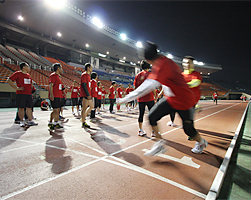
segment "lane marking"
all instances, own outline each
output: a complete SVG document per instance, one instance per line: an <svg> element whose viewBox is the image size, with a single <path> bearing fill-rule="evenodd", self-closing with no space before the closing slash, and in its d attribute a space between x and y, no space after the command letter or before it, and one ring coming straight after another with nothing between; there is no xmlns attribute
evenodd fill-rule
<svg viewBox="0 0 251 200"><path fill-rule="evenodd" d="M193 162L191 157L184 156L180 159L179 159L175 157L170 156L165 154L159 154L155 155L169 160L171 160L182 164L192 167L199 169L198 168L201 166L199 165L194 162ZM150 150L147 149L143 149L142 151L146 152Z"/></svg>

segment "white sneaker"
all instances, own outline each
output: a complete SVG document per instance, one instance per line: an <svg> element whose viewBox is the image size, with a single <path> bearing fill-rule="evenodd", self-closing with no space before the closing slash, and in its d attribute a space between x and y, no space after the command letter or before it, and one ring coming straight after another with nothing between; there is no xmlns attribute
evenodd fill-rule
<svg viewBox="0 0 251 200"><path fill-rule="evenodd" d="M25 127L25 125L24 121L20 121L20 127Z"/></svg>
<svg viewBox="0 0 251 200"><path fill-rule="evenodd" d="M39 124L37 123L36 123L33 121L28 121L27 124L29 126L35 126Z"/></svg>
<svg viewBox="0 0 251 200"><path fill-rule="evenodd" d="M171 121L170 121L166 124L169 126L175 127L174 126L176 125Z"/></svg>
<svg viewBox="0 0 251 200"><path fill-rule="evenodd" d="M206 148L208 146L208 142L204 139L202 139L202 143L197 142L195 143L195 147L191 150L193 153L200 154L203 152L204 148Z"/></svg>
<svg viewBox="0 0 251 200"><path fill-rule="evenodd" d="M143 130L139 130L138 136L145 136L146 134L147 133Z"/></svg>
<svg viewBox="0 0 251 200"><path fill-rule="evenodd" d="M74 111L73 113L72 111L72 115L75 115Z"/></svg>
<svg viewBox="0 0 251 200"><path fill-rule="evenodd" d="M153 156L154 156L161 153L165 153L167 150L164 146L163 142L161 141L160 141L156 143L152 146L151 150L150 150L143 154L146 156L150 156L148 157Z"/></svg>
<svg viewBox="0 0 251 200"><path fill-rule="evenodd" d="M152 137L156 137L156 135L154 131L152 131L151 136Z"/></svg>

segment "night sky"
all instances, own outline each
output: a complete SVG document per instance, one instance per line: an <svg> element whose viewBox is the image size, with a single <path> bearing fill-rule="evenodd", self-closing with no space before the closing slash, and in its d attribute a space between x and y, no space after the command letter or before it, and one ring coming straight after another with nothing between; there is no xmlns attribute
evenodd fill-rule
<svg viewBox="0 0 251 200"><path fill-rule="evenodd" d="M249 81L251 73L251 2L247 1L166 1L88 1L84 0L82 1L72 0L71 2L81 8L93 17L95 16L100 18L104 24L112 28L117 31L126 33L129 38L143 42L147 40L153 41L159 45L161 51L168 52L180 57L187 55L192 55L199 61L208 63L221 65L224 70L212 74L210 79L215 80Z"/></svg>

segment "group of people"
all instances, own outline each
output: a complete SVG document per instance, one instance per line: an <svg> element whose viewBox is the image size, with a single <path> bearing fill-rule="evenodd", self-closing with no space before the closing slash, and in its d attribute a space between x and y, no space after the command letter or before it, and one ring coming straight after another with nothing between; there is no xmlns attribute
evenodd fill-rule
<svg viewBox="0 0 251 200"><path fill-rule="evenodd" d="M129 109L133 101L137 99L139 106L139 115L138 120L139 130L138 135L143 136L147 134L143 129L143 119L146 105L149 111L149 122L152 128L151 136L156 138L157 141L150 150L144 154L150 156L166 151L165 142L162 137L157 122L163 117L170 114L173 123L175 113L178 113L182 120L184 132L188 135L190 139L196 141L195 146L192 150L193 153L201 154L208 144L201 136L194 127L194 123L193 119L195 107L200 97L200 90L199 86L202 81L200 74L194 70L193 62L194 58L190 56L184 57L183 62L184 71L183 73L178 65L170 59L160 54L157 45L151 42L147 42L144 51L144 55L145 59L140 64L142 71L136 75L134 82L135 90L130 85L125 91L125 97L122 98L123 92L121 83L116 89L116 83L114 80L109 89L108 94L110 101L110 106L109 110L111 114L115 114L113 109L115 101L117 104L117 110L120 110L120 105L126 103ZM95 113L100 114L101 102L104 96L103 88L101 82L97 81L98 75L94 72L90 63L85 64L85 72L82 73L80 80L80 87L75 80L70 88L72 103L72 112L75 116L74 107L77 106L77 113L81 115L82 128L91 128L86 122L86 117L90 112L91 120L95 120ZM16 90L17 96L17 100L18 114L20 118L20 126L24 125L24 109L25 107L28 118L28 126L37 125L32 119L31 109L32 105L31 89L32 87L32 80L29 74L29 65L26 63L21 63L20 66L21 71L16 72L8 78L8 83ZM52 65L53 72L49 78L49 99L53 110L50 115L50 119L48 125L51 130L63 128L59 122L60 112L65 102L63 95L64 87L60 77L63 71L62 67L58 62ZM82 105L81 113L79 113L79 105ZM13 85L15 80L17 85ZM115 98L117 93L117 99Z"/></svg>

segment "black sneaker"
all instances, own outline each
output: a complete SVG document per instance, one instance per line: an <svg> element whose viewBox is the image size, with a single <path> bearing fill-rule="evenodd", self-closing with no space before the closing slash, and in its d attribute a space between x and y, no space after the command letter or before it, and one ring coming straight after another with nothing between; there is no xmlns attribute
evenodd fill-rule
<svg viewBox="0 0 251 200"><path fill-rule="evenodd" d="M90 128L90 127L85 121L82 125L83 128Z"/></svg>
<svg viewBox="0 0 251 200"><path fill-rule="evenodd" d="M52 124L48 124L48 126L50 130L54 130L54 125Z"/></svg>
<svg viewBox="0 0 251 200"><path fill-rule="evenodd" d="M58 129L62 129L64 127L62 126L61 125L57 123L58 124L54 125L54 128Z"/></svg>

